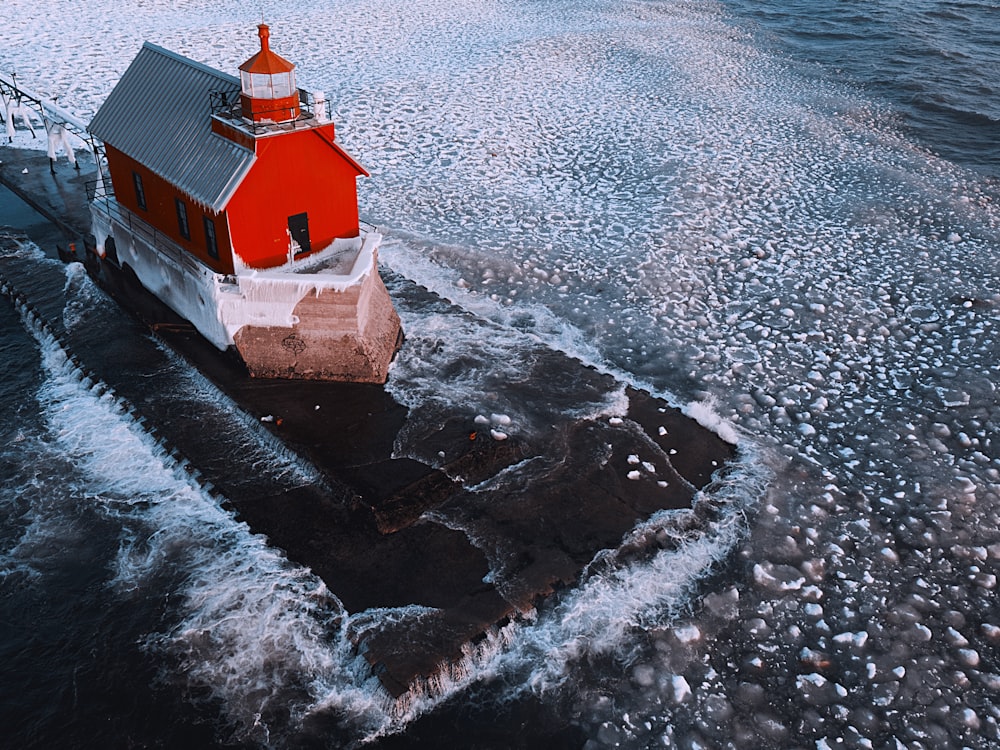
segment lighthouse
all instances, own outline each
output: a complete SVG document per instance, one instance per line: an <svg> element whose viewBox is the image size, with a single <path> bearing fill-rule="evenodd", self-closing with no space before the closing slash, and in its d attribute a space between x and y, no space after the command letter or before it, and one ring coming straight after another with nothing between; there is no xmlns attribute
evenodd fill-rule
<svg viewBox="0 0 1000 750"><path fill-rule="evenodd" d="M112 262L133 270L139 280L220 349L235 347L253 376L383 382L402 338L399 320L377 269L379 233L362 230L358 216L357 179L369 174L338 142L322 96L297 88L294 65L271 49L269 26L257 27L258 50L239 67L237 78L146 42L90 123L89 131L104 143L111 189L96 194L90 208L99 250Z"/></svg>

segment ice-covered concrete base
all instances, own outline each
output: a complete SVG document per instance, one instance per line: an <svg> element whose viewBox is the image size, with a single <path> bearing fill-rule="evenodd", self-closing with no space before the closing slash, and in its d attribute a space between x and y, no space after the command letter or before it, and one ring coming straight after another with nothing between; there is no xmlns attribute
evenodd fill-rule
<svg viewBox="0 0 1000 750"><path fill-rule="evenodd" d="M93 201L90 214L98 251L105 258L134 271L142 285L189 322L212 344L222 350L234 345L254 377L385 383L391 362L402 339L400 320L378 272L377 262L380 234L370 233L361 238L340 240L306 260L276 269L258 270L240 267L234 275L216 273L109 197Z"/></svg>
<svg viewBox="0 0 1000 750"><path fill-rule="evenodd" d="M293 315L299 322L290 327L243 326L234 336L236 347L254 377L293 378L382 383L386 381L389 365L398 348L401 337L400 321L380 276L375 272L367 275L362 283L341 291L327 289L306 295L295 308Z"/></svg>

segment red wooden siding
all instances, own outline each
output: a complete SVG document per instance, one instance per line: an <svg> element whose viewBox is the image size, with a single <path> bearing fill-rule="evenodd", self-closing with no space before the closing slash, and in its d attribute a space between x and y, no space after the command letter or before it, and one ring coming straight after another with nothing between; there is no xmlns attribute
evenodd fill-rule
<svg viewBox="0 0 1000 750"><path fill-rule="evenodd" d="M215 214L206 211L162 178L110 145L106 144L107 161L116 198L119 203L173 241L190 252L215 271L223 273L233 273L233 268L226 212ZM209 256L203 219L206 215L214 221L219 258L215 259ZM185 201L190 239L183 237L180 230L175 199ZM133 172L141 176L146 205L145 210L138 205L134 183Z"/></svg>
<svg viewBox="0 0 1000 750"><path fill-rule="evenodd" d="M354 163L332 144L333 123L320 127L308 128L257 139L257 160L229 203L226 212L230 220L232 246L247 265L259 268L274 267L287 261L289 248L288 217L303 213L308 214L310 240L313 251L321 250L336 238L357 236L359 229L356 180L360 173Z"/></svg>

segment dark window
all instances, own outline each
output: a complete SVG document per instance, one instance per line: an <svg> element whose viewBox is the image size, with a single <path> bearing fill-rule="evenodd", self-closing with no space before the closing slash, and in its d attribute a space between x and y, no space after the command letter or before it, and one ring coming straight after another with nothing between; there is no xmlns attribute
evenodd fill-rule
<svg viewBox="0 0 1000 750"><path fill-rule="evenodd" d="M175 204L176 208L179 232L183 238L190 240L191 237L186 205L180 198L175 198Z"/></svg>
<svg viewBox="0 0 1000 750"><path fill-rule="evenodd" d="M210 257L218 260L218 248L214 221L206 215L203 219L205 234L207 251Z"/></svg>
<svg viewBox="0 0 1000 750"><path fill-rule="evenodd" d="M311 250L308 225L308 217L307 213L301 213L288 217L288 229L291 237L299 246L297 254L306 253Z"/></svg>
<svg viewBox="0 0 1000 750"><path fill-rule="evenodd" d="M137 202L139 207L143 210L147 210L147 205L142 178L140 174L133 171L133 180Z"/></svg>

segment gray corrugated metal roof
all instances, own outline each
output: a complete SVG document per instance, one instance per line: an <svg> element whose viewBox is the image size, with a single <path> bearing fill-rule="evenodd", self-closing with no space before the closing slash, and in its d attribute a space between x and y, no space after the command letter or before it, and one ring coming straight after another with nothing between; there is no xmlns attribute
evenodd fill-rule
<svg viewBox="0 0 1000 750"><path fill-rule="evenodd" d="M99 139L141 163L176 186L198 203L217 212L223 209L255 160L254 152L211 132L209 92L222 90L232 94L239 91L239 80L147 42L141 49L90 123L88 130Z"/></svg>

